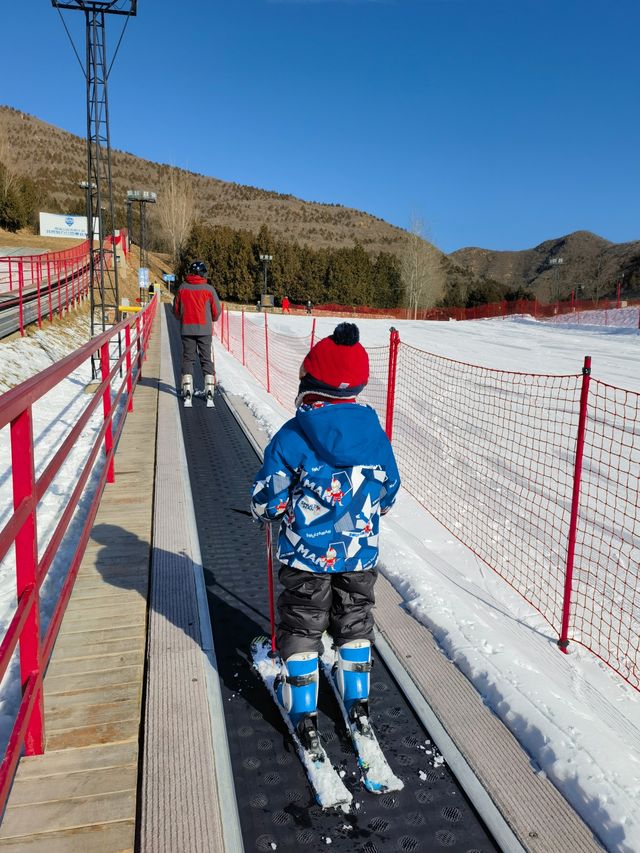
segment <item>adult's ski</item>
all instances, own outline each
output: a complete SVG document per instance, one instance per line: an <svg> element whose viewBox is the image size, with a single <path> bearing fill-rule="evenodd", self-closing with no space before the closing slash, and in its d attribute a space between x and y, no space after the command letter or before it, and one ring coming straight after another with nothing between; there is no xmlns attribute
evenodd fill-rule
<svg viewBox="0 0 640 853"><path fill-rule="evenodd" d="M336 655L331 646L331 640L326 635L323 639L324 649L320 661L320 665L331 685L342 713L343 718L355 752L365 788L373 793L380 794L390 791L398 791L404 787L404 783L393 772L378 741L369 718L366 704L360 707L355 714L349 715L345 707L336 681L335 672Z"/></svg>
<svg viewBox="0 0 640 853"><path fill-rule="evenodd" d="M212 389L208 391L205 389L198 389L194 391L193 396L199 398L205 399L206 403L206 406L211 408L215 407L214 397Z"/></svg>
<svg viewBox="0 0 640 853"><path fill-rule="evenodd" d="M279 664L268 656L272 645L268 637L258 637L252 642L251 653L253 665L262 679L269 693L279 709L288 728L315 795L316 800L323 809L338 808L347 811L353 798L332 764L318 737L313 740L312 748L306 747L302 742L286 711L278 701L275 691L274 682L280 671Z"/></svg>

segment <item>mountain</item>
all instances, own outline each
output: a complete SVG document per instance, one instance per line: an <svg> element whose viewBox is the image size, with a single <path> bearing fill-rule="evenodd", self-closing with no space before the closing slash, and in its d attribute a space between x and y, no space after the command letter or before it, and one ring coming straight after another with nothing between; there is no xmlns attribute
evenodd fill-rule
<svg viewBox="0 0 640 853"><path fill-rule="evenodd" d="M419 263L423 282L418 304L429 307L445 295L451 304L464 305L466 300L497 301L507 290L530 289L541 301L567 297L573 288L577 295L593 296L615 291L615 282L624 274L625 291L630 287L640 292L640 243L614 244L584 230L521 251L493 251L465 247L447 256L429 242L419 240ZM371 256L383 251L403 256L413 239L406 231L364 212L337 204L323 204L190 172L181 172L190 179L200 219L210 225L221 225L257 233L264 224L275 237L318 249L352 247L358 242ZM86 178L86 140L11 107L0 105L0 160L9 155L14 172L30 177L48 200L48 210L78 214L85 213L84 191L77 185ZM152 190L158 193L158 208L162 203L163 191L172 168L116 149L112 150L112 172L117 225L126 225L125 199L127 189ZM148 246L152 249L164 249L156 206L148 206ZM564 263L553 266L548 261L562 257Z"/></svg>
<svg viewBox="0 0 640 853"><path fill-rule="evenodd" d="M264 223L278 237L293 239L314 248L352 246L357 241L369 252L389 251L399 252L406 237L406 232L372 215L336 204L326 204L304 201L293 196L229 182L189 172L200 217L210 225L224 225L257 233ZM84 213L84 194L77 184L86 179L86 140L10 107L0 106L0 131L8 141L16 170L33 178L62 212ZM163 186L171 166L152 162L123 151L112 149L112 174L115 204L120 217L124 217L124 201L128 188L156 191L161 204ZM151 207L148 211L152 226L155 213Z"/></svg>
<svg viewBox="0 0 640 853"><path fill-rule="evenodd" d="M543 302L567 299L573 289L577 297L601 297L615 294L617 281L622 282L623 294L630 296L640 293L640 241L616 244L588 231L578 231L559 238L548 240L531 249L519 251L492 251L479 248L463 248L450 254L449 258L476 276L484 276L512 289L523 287L529 289Z"/></svg>
<svg viewBox="0 0 640 853"><path fill-rule="evenodd" d="M359 244L372 256L384 251L400 256L407 253L407 243L420 244L415 254L423 283L418 301L421 306L431 306L452 287L464 292L475 287L481 289L485 284L484 278L464 269L427 241L412 239L407 232L367 213L337 204L326 204L302 200L293 196L220 180L200 174L181 171L191 182L200 220L210 225L222 225L256 234L264 224L275 237L317 249L338 249ZM78 183L86 180L86 140L11 107L0 105L0 144L0 161L4 152L9 152L12 171L32 179L48 200L47 210L81 215L85 212L85 196ZM157 191L159 207L172 166L153 162L123 151L112 149L112 175L117 226L123 227L126 223L124 198L128 189ZM147 243L150 249L163 249L157 209L150 204L147 211L148 220Z"/></svg>

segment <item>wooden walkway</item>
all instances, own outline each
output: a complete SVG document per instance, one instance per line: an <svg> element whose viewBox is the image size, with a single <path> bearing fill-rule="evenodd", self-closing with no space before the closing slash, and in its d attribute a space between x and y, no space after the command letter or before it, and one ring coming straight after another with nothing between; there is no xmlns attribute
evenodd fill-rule
<svg viewBox="0 0 640 853"><path fill-rule="evenodd" d="M135 842L139 744L141 722L155 464L160 344L160 320L157 316L142 380L134 394L134 411L128 414L115 458L116 484L105 488L92 533L44 682L46 754L21 760L0 831L0 848L29 853L109 853L133 851Z"/></svg>

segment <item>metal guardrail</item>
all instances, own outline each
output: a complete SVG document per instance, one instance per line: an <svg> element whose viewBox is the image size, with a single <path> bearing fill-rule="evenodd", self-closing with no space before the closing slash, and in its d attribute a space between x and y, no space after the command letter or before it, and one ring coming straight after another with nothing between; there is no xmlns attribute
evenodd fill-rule
<svg viewBox="0 0 640 853"><path fill-rule="evenodd" d="M89 290L91 261L89 240L71 249L33 255L14 255L0 258L0 339L18 330L23 336L27 325L37 322L40 328L44 318L52 321L55 316L61 317L88 295Z"/></svg>

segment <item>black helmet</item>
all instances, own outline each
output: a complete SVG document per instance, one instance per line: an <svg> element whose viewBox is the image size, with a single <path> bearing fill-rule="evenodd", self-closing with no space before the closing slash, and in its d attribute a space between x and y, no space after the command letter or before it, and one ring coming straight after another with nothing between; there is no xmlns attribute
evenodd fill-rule
<svg viewBox="0 0 640 853"><path fill-rule="evenodd" d="M201 261L195 261L190 264L189 269L189 273L193 275L197 275L206 278L207 276L207 267L205 263Z"/></svg>

